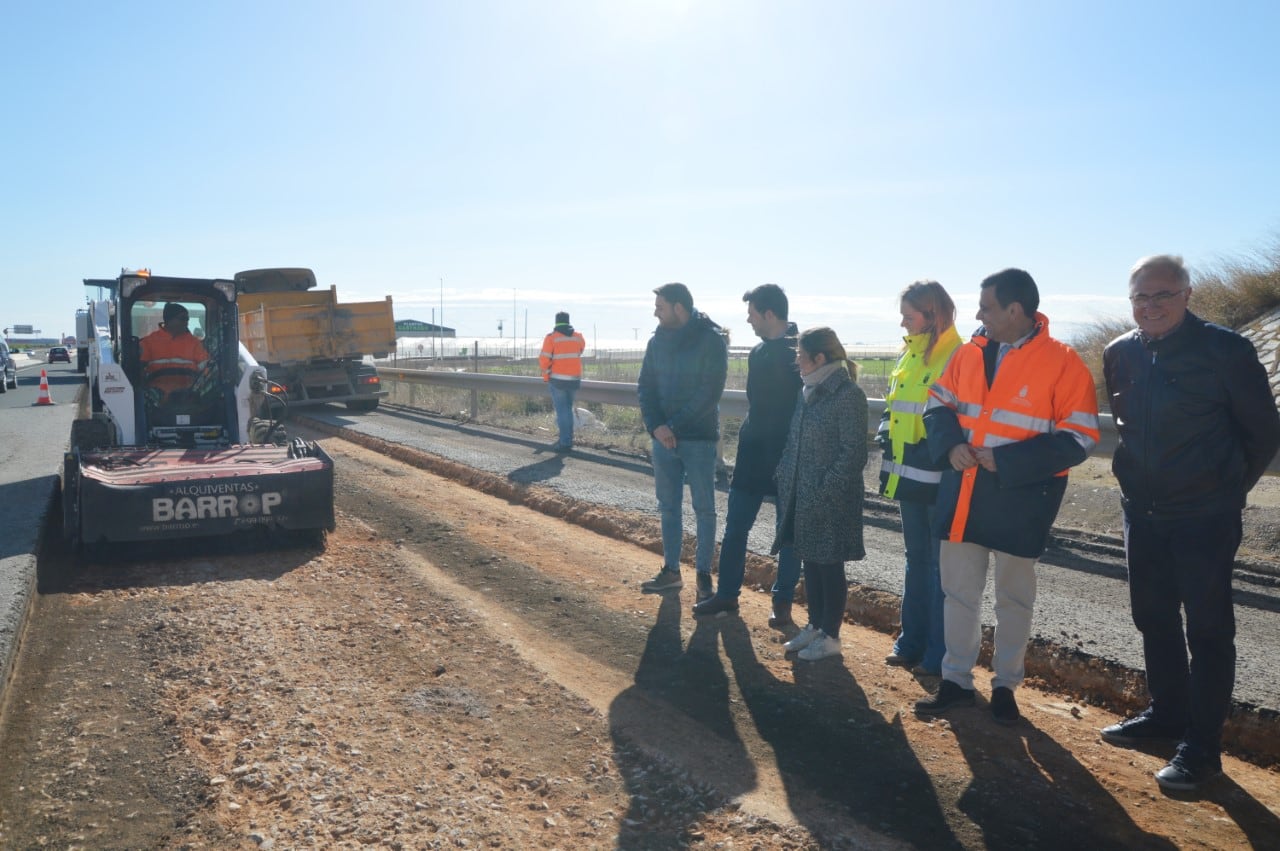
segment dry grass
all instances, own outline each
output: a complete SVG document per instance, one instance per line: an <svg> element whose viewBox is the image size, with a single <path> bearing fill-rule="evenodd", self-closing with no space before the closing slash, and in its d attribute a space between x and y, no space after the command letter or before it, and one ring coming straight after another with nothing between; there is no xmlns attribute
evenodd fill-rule
<svg viewBox="0 0 1280 851"><path fill-rule="evenodd" d="M1239 329L1280 306L1280 235L1276 235L1266 247L1251 257L1223 260L1203 271L1193 274L1190 309L1203 319L1231 328ZM1102 351L1109 342L1135 326L1129 319L1102 318L1076 336L1071 341L1093 373L1098 389L1100 406L1106 409L1107 401L1102 374Z"/></svg>
<svg viewBox="0 0 1280 851"><path fill-rule="evenodd" d="M1268 249L1253 259L1224 261L1194 279L1191 308L1195 313L1210 321L1232 328L1239 328L1280 306L1280 237L1277 237Z"/></svg>

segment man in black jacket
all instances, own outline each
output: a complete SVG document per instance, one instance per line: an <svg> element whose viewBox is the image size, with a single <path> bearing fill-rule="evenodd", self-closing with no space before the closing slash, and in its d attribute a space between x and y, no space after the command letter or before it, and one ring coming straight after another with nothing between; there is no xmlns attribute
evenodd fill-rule
<svg viewBox="0 0 1280 851"><path fill-rule="evenodd" d="M769 283L755 288L742 296L748 307L747 321L762 341L753 348L748 359L747 395L748 412L739 429L736 458L728 498L725 527L721 543L716 594L706 599L699 599L692 611L696 616L736 611L745 569L748 536L766 496L776 496L775 472L785 446L801 383L795 363L797 327L788 320L788 299L781 286ZM773 611L769 625L782 628L792 623L790 613L801 564L789 544L779 551L776 582L773 587Z"/></svg>
<svg viewBox="0 0 1280 851"><path fill-rule="evenodd" d="M652 459L663 546L663 567L656 576L642 585L644 591L653 593L679 589L682 584L679 569L683 539L682 507L684 486L687 481L696 520L695 568L700 596L712 595L711 563L715 545L716 515L714 488L719 435L719 405L727 374L727 345L720 327L703 313L694 310L691 292L683 283L669 283L655 289L655 316L660 324L647 345L637 385L642 421L652 437Z"/></svg>
<svg viewBox="0 0 1280 851"><path fill-rule="evenodd" d="M1121 488L1132 614L1142 636L1151 704L1146 712L1101 730L1103 740L1125 746L1161 740L1180 741L1174 757L1154 776L1163 789L1192 792L1221 771L1221 733L1230 705L1235 673L1235 626L1231 583L1234 558L1242 537L1242 513L1248 492L1261 477L1280 446L1280 419L1266 373L1251 342L1233 331L1206 322L1188 311L1191 281L1180 257L1163 255L1140 259L1130 274L1129 295L1137 328L1111 342L1104 352L1104 375L1120 440L1112 461ZM1180 611L1185 607L1185 633Z"/></svg>

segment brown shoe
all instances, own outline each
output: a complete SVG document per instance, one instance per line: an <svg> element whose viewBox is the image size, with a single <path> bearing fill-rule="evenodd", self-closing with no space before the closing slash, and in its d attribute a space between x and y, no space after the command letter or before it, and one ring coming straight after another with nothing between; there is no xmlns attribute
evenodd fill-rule
<svg viewBox="0 0 1280 851"><path fill-rule="evenodd" d="M792 606L790 602L784 603L778 602L773 604L772 612L767 624L771 627L779 629L794 625L791 614Z"/></svg>

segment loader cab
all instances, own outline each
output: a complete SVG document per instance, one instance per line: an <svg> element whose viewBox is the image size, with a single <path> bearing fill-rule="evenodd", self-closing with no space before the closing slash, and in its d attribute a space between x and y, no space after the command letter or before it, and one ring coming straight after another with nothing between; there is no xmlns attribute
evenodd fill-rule
<svg viewBox="0 0 1280 851"><path fill-rule="evenodd" d="M238 328L234 282L124 275L120 280L118 316L121 345L119 361L134 390L134 411L140 437L147 446L207 448L239 442L235 390L239 379Z"/></svg>

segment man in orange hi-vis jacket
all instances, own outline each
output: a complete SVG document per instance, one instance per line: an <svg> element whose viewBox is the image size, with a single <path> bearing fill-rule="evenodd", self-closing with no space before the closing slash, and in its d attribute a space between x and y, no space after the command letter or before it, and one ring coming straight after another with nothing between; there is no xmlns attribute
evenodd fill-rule
<svg viewBox="0 0 1280 851"><path fill-rule="evenodd" d="M981 603L989 564L994 560L995 626L991 710L997 723L1014 724L1021 718L1013 692L1022 681L1036 589L1035 563L1043 552L1066 488L1068 469L1084 460L1099 440L1096 387L1089 371L1074 349L1050 337L1048 318L1038 312L1039 294L1033 278L1021 269L1007 269L987 277L981 284L978 318L983 324L970 341L959 347L930 393L924 416L930 455L944 468L936 509L936 528L941 540L940 567L944 595L945 654L942 663L942 681L936 694L914 704L918 715L929 716L976 703L972 673L981 645Z"/></svg>
<svg viewBox="0 0 1280 851"><path fill-rule="evenodd" d="M161 326L140 340L140 358L146 371L147 388L159 389L164 400L175 392L190 389L211 357L203 344L188 328L189 312L181 303L169 302L163 309Z"/></svg>
<svg viewBox="0 0 1280 851"><path fill-rule="evenodd" d="M581 357L585 347L584 337L572 327L568 313L561 311L556 314L554 330L544 338L540 359L540 365L543 378L549 385L558 426L558 439L554 447L557 452L567 452L572 449L574 428L574 398L581 383L582 371Z"/></svg>

